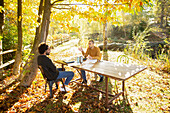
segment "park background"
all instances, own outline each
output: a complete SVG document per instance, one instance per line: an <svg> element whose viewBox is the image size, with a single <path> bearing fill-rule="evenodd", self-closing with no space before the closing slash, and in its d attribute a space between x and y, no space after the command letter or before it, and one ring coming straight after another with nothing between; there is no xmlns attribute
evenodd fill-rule
<svg viewBox="0 0 170 113"><path fill-rule="evenodd" d="M0 59L1 63L0 80L0 104L1 112L9 111L18 112L101 112L170 112L170 94L169 90L170 80L170 61L169 63L170 55L169 45L170 21L170 8L169 10L170 2L167 0L74 0L65 1L61 0L56 1L54 0L0 0L0 37L1 41L0 45L1 49L1 55ZM99 46L103 55L103 60L105 60L117 62L121 55L126 57L129 61L128 63L133 63L148 66L147 70L137 75L126 82L126 101L124 101L120 98L114 101L112 105L107 110L104 106L104 95L73 83L71 84L72 92L64 94L57 90L53 99L49 99L49 92L44 93L44 80L37 67L36 60L38 53L37 48L39 43L43 41L47 42L51 46L52 51L49 57L54 60L67 59L71 57L75 57L82 54L76 49L81 46L86 50L89 38L95 40L95 46ZM92 82L94 86L103 88L104 83L100 83ZM111 92L115 88L114 81L110 80L110 88ZM74 80L79 74L72 68L66 67L67 69L75 72ZM61 67L57 63L56 67ZM93 76L90 73L88 77ZM123 58L120 62L124 62Z"/></svg>

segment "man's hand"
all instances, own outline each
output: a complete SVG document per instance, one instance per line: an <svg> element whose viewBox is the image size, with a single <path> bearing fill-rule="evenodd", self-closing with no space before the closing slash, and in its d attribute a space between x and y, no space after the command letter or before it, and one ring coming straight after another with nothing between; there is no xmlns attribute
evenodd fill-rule
<svg viewBox="0 0 170 113"><path fill-rule="evenodd" d="M81 46L80 48L77 49L82 52L83 50Z"/></svg>
<svg viewBox="0 0 170 113"><path fill-rule="evenodd" d="M92 58L89 54L87 58L89 59L93 59Z"/></svg>

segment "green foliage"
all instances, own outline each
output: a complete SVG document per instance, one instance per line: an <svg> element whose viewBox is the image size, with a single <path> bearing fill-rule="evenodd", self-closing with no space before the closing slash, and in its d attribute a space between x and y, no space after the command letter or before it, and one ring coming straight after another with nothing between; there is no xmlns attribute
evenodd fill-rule
<svg viewBox="0 0 170 113"><path fill-rule="evenodd" d="M140 31L135 34L136 30L135 26L133 29L133 35L134 43L133 41L129 41L127 46L124 50L125 53L128 54L132 55L133 57L144 61L150 64L151 63L153 67L159 68L160 64L158 66L157 62L156 65L154 59L149 58L153 55L149 55L152 54L154 51L155 53L153 54L156 54L156 59L157 59L156 61L160 63L163 64L161 63L165 64L161 66L163 66L161 70L168 72L170 72L170 64L169 60L170 58L170 54L168 50L169 49L168 44L169 46L169 41L166 40L168 40L167 38L164 42L166 43L163 47L160 43L159 46L156 48L159 48L159 50L157 54L151 47L147 45L148 41L144 39L148 36L149 36L149 32L154 30L153 29L153 28L146 27L146 29L142 32Z"/></svg>
<svg viewBox="0 0 170 113"><path fill-rule="evenodd" d="M28 59L31 54L30 55L31 49L26 48L22 51L22 55L23 57L22 62L25 63Z"/></svg>
<svg viewBox="0 0 170 113"><path fill-rule="evenodd" d="M3 33L2 43L3 51L4 51L12 49L15 49L17 45L16 46L17 40L17 27L15 26L11 26L9 21L6 21L4 24L5 28L4 26ZM10 60L14 59L15 53L16 52L11 52L13 53L10 53L3 55L3 62L5 63Z"/></svg>
<svg viewBox="0 0 170 113"><path fill-rule="evenodd" d="M5 26L3 30L3 41L2 39L3 43L3 50L5 50L14 49L16 45L15 45L17 42L17 26L11 26L9 21L6 21L4 26Z"/></svg>
<svg viewBox="0 0 170 113"><path fill-rule="evenodd" d="M0 40L4 39L3 38L0 34Z"/></svg>
<svg viewBox="0 0 170 113"><path fill-rule="evenodd" d="M134 41L133 43L131 42L129 42L128 47L125 48L126 53L127 51L131 54L133 54L137 55L141 58L144 58L144 54L146 54L144 52L146 48L147 50L147 45L146 47L147 43L147 41L145 41L145 37L149 35L150 34L148 34L150 30L148 26L143 32L139 31L138 33L134 33L136 32L136 27L133 28L133 34L132 32Z"/></svg>

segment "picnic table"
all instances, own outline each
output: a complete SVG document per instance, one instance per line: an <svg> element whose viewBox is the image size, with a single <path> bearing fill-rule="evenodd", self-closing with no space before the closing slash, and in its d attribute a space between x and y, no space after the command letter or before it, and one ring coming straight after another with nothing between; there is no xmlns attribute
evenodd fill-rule
<svg viewBox="0 0 170 113"><path fill-rule="evenodd" d="M104 92L106 96L106 108L108 108L108 104L111 103L111 102L122 94L124 98L125 84L125 80L126 80L139 73L147 68L146 66L131 64L126 64L117 62L103 61L92 60L88 60L80 64L81 63L75 63L77 62L71 63L63 61L56 60L55 62L63 65L61 66L67 65L74 68L78 70L83 70L97 74L99 74L105 76L105 92ZM111 100L108 100L108 95L112 96L114 95L108 94L108 78L112 78L113 79L122 81L122 91L114 96Z"/></svg>

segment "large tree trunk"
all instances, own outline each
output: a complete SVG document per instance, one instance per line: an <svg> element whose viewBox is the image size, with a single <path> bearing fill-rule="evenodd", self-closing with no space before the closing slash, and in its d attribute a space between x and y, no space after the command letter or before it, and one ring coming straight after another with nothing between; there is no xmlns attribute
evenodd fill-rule
<svg viewBox="0 0 170 113"><path fill-rule="evenodd" d="M46 42L48 35L49 28L50 20L49 21L50 17L46 22L46 35L45 38L46 36L45 41Z"/></svg>
<svg viewBox="0 0 170 113"><path fill-rule="evenodd" d="M47 34L46 29L49 29L46 27L49 27L47 23L50 19L51 5L51 0L45 0L44 8L43 11L44 11L43 15L43 19L41 24L41 28L39 28L35 29L39 31L36 31L36 35L38 36L35 36L35 40L36 40L38 41L34 41L34 43L33 48L31 53L33 53L33 54L29 56L29 59L24 67L23 72L21 76L21 85L24 86L30 86L32 82L36 76L38 68L37 63L38 50L37 49L40 42L41 44L41 42L46 40L46 35L47 37L46 32ZM39 12L40 12L41 7L42 8L40 5ZM42 4L40 3L41 6ZM38 32L40 33L37 33Z"/></svg>
<svg viewBox="0 0 170 113"><path fill-rule="evenodd" d="M18 43L17 50L15 58L15 61L13 69L13 74L15 75L19 74L20 66L22 59L22 0L18 0L18 19L17 17L18 23Z"/></svg>
<svg viewBox="0 0 170 113"><path fill-rule="evenodd" d="M37 21L39 24L40 25L36 27L36 32L33 46L32 51L31 53L35 53L35 50L36 52L38 45L37 47L37 43L39 43L40 37L40 32L41 28L40 30L41 26L41 19L42 21L41 16L43 12L43 4L44 0L40 0L39 10L38 15L39 15Z"/></svg>
<svg viewBox="0 0 170 113"><path fill-rule="evenodd" d="M3 32L4 18L4 13L3 9L0 13L0 52L2 52L2 44ZM0 69L0 80L2 78L3 74L3 69ZM0 0L0 6L3 7L4 7L4 0ZM1 54L0 56L0 64L1 66L3 62L1 61L3 61L2 56Z"/></svg>
<svg viewBox="0 0 170 113"><path fill-rule="evenodd" d="M40 40L40 33L41 23L40 25L42 18L41 20L41 16L43 12L43 4L44 0L40 0L40 2L38 16L37 22L39 23L39 26L36 27L35 39L34 40L33 47L31 51L31 54L28 59L24 67L22 68L26 69L26 66L30 64L30 60L34 60L31 58L35 55L34 54L36 55L37 54L36 49L37 51L38 44ZM27 70L22 70L22 72L19 77L20 82L23 78L25 74L24 72ZM36 69L35 72L36 74Z"/></svg>
<svg viewBox="0 0 170 113"><path fill-rule="evenodd" d="M45 42L46 41L48 30L47 32L49 25L50 16L51 10L51 0L45 0L45 7L43 17L43 21L42 22L40 36L41 34L41 41L39 42Z"/></svg>
<svg viewBox="0 0 170 113"><path fill-rule="evenodd" d="M4 19L4 11L2 11L4 10L0 11L0 35L2 36L3 35L3 31ZM4 0L0 0L0 5L3 9L4 7ZM2 38L2 37L1 36L1 38Z"/></svg>

